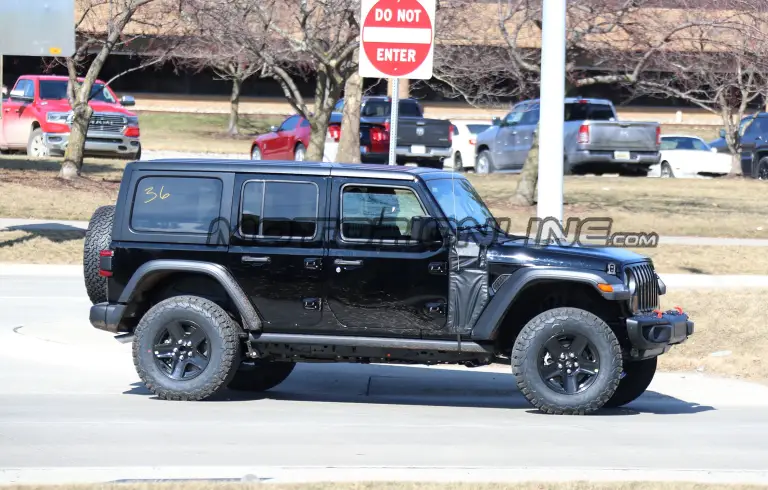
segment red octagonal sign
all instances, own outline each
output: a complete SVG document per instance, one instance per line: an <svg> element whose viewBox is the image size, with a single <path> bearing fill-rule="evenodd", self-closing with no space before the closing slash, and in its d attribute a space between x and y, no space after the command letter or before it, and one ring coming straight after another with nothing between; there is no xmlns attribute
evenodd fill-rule
<svg viewBox="0 0 768 490"><path fill-rule="evenodd" d="M432 77L434 30L435 0L362 0L361 48L359 64L361 77L384 78L392 77L414 79L428 79Z"/></svg>

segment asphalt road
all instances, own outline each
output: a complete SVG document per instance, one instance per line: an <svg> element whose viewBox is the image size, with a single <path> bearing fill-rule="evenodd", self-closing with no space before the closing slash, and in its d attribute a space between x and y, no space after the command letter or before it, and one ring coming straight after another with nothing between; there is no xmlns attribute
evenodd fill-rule
<svg viewBox="0 0 768 490"><path fill-rule="evenodd" d="M603 477L768 482L768 387L696 375L659 374L648 393L627 408L585 417L546 416L531 410L505 369L485 370L339 365L301 365L282 386L261 397L228 393L214 401L193 403L157 401L141 386L131 364L130 345L117 343L110 334L93 330L88 323L89 304L79 276L17 276L0 274L0 483L99 480L130 478L239 478L248 473L277 482L322 478L345 479L415 478L456 479L542 479Z"/></svg>

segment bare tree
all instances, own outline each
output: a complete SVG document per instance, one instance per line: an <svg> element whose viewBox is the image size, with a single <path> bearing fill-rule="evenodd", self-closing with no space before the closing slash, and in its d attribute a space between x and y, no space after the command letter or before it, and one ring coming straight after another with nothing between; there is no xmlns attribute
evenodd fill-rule
<svg viewBox="0 0 768 490"><path fill-rule="evenodd" d="M75 28L78 35L78 46L73 56L66 59L69 77L67 96L73 115L69 140L59 176L66 179L79 177L83 162L86 134L93 111L89 102L101 93L103 87L95 87L95 83L108 56L115 51L134 52L133 45L143 43L142 50L145 59L136 66L117 74L104 83L105 88L121 76L164 61L171 45L169 34L180 34L182 23L177 13L180 0L77 0L78 15ZM87 71L81 79L78 75L80 69L87 65ZM158 42L159 35L165 36Z"/></svg>
<svg viewBox="0 0 768 490"><path fill-rule="evenodd" d="M194 36L176 51L175 60L179 65L198 71L209 69L220 79L231 82L230 105L230 112L227 131L227 135L234 136L239 135L239 105L242 86L244 81L263 70L260 58L254 56L239 43L231 34L233 24L238 25L242 23L244 12L238 9L239 5L226 2L221 3L205 1L186 5L185 11L194 27ZM256 25L247 32L252 45L266 45L266 33Z"/></svg>
<svg viewBox="0 0 768 490"><path fill-rule="evenodd" d="M650 96L670 98L687 103L719 116L725 129L725 139L733 159L731 174L737 174L741 171L737 135L740 123L751 107L757 111L768 95L768 35L763 20L768 9L762 0L751 0L743 6L750 8L739 16L738 25L715 29L698 28L687 31L683 50L668 50L661 54L655 63L659 71L647 72L635 85L634 96Z"/></svg>
<svg viewBox="0 0 768 490"><path fill-rule="evenodd" d="M360 118L363 89L363 80L358 73L353 73L349 77L345 85L344 92L344 101L341 126L341 132L338 151L336 161L346 163L360 163L361 159L359 134L360 130Z"/></svg>
<svg viewBox="0 0 768 490"><path fill-rule="evenodd" d="M357 60L354 54L358 45L360 0L327 0L319 1L297 0L220 0L220 4L236 5L241 13L241 21L229 25L232 37L247 50L252 58L261 60L262 75L270 77L277 81L287 99L296 112L308 120L311 127L310 141L306 157L310 160L322 160L330 115L348 77L357 70ZM311 104L305 98L300 88L302 80L311 74L316 78L313 100ZM252 35L253 30L267 32L268 41L265 45L261 37Z"/></svg>

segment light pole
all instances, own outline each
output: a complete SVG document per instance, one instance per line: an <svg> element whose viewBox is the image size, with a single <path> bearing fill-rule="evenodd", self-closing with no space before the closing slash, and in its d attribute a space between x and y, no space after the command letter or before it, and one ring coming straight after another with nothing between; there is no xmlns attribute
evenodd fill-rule
<svg viewBox="0 0 768 490"><path fill-rule="evenodd" d="M540 139L539 153L537 215L544 219L551 217L562 223L563 215L563 180L564 146L563 135L564 117L565 81L566 8L566 0L542 0L542 25L540 103Z"/></svg>

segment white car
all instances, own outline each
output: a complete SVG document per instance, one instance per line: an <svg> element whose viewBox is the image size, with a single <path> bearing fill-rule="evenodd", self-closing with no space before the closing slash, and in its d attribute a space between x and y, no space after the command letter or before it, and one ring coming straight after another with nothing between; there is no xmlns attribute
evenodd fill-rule
<svg viewBox="0 0 768 490"><path fill-rule="evenodd" d="M451 156L444 161L445 168L460 171L467 168L475 168L475 141L476 135L492 127L493 123L489 120L450 120L453 126L452 145L452 149Z"/></svg>
<svg viewBox="0 0 768 490"><path fill-rule="evenodd" d="M675 178L693 178L710 177L726 175L730 172L732 163L731 155L717 152L717 149L712 147L702 139L694 136L682 135L664 135L661 139L661 159L659 164L651 166L648 175L650 177Z"/></svg>

